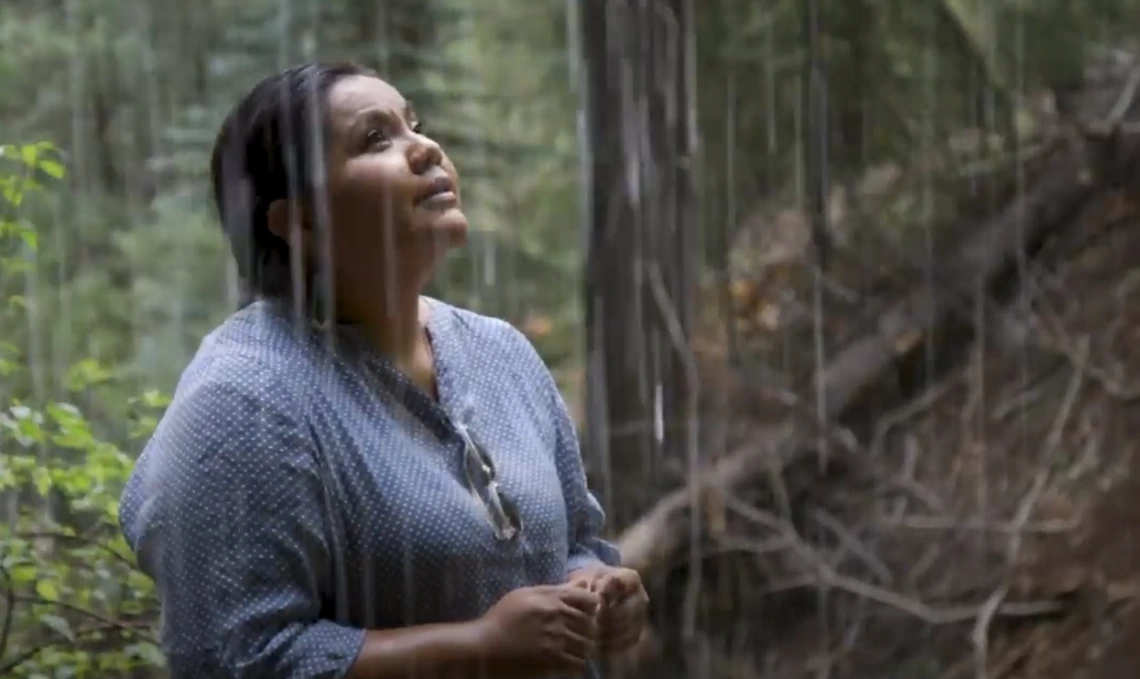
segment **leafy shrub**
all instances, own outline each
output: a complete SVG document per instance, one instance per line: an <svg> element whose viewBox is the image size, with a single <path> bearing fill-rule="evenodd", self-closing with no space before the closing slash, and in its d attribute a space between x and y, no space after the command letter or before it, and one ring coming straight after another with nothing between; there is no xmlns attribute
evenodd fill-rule
<svg viewBox="0 0 1140 679"><path fill-rule="evenodd" d="M118 527L118 499L134 462L122 445L149 436L167 400L153 391L128 401L132 426L121 444L110 440L72 401L118 398L113 371L90 359L70 365L60 390L67 398L36 397L29 373L27 352L0 330L0 514L5 518L0 524L0 677L35 679L99 678L152 676L164 662L154 640L158 606L152 582L139 571ZM12 280L33 270L38 244L35 226L20 218L22 204L49 181L63 178L65 169L53 147L43 144L0 146L0 215L0 285L0 290L11 290ZM35 301L18 294L4 294L2 323L10 323Z"/></svg>

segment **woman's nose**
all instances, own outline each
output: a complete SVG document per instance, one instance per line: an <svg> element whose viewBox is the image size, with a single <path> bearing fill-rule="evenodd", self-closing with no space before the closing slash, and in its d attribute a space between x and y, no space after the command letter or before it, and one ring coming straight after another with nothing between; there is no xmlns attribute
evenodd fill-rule
<svg viewBox="0 0 1140 679"><path fill-rule="evenodd" d="M413 140L408 151L410 167L415 174L422 174L442 163L443 153L440 145L430 138L423 135L413 133Z"/></svg>

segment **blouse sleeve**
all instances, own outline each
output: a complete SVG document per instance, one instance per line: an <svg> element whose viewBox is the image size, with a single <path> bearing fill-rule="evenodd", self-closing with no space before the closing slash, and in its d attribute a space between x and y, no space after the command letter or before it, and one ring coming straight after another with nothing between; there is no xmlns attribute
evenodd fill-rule
<svg viewBox="0 0 1140 679"><path fill-rule="evenodd" d="M621 560L620 552L616 546L602 537L605 526L605 514L600 504L588 487L575 425L555 380L530 342L522 333L513 329L537 375L542 405L547 408L554 427L555 460L566 504L569 532L567 573L592 565L602 564L619 567Z"/></svg>
<svg viewBox="0 0 1140 679"><path fill-rule="evenodd" d="M317 468L314 445L280 390L272 388L264 372L240 366L208 371L213 377L182 388L144 451L124 493L120 514L123 531L143 570L155 581L163 616L163 645L172 679L241 679L259 677L326 679L343 677L354 662L365 633L319 617L331 578L330 542L324 512L324 486Z"/></svg>
<svg viewBox="0 0 1140 679"><path fill-rule="evenodd" d="M600 563L611 566L620 566L621 556L616 546L601 537L605 524L605 516L601 505L589 489L582 461L576 429L563 399L551 377L549 388L556 433L556 462L566 503L569 528L569 551L567 569L568 574L581 568Z"/></svg>

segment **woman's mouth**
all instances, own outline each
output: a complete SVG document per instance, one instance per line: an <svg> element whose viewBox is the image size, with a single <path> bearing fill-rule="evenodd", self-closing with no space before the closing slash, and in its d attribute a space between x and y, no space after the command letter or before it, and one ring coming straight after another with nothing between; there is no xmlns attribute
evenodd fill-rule
<svg viewBox="0 0 1140 679"><path fill-rule="evenodd" d="M415 207L423 207L431 209L447 208L455 205L458 199L454 183L448 176L440 176L433 180L416 200Z"/></svg>

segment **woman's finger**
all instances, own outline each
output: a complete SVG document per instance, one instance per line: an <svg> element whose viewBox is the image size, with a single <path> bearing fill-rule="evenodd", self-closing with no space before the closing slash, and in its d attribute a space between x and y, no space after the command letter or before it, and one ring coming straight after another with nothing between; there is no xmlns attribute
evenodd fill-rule
<svg viewBox="0 0 1140 679"><path fill-rule="evenodd" d="M597 647L597 643L593 638L578 634L571 631L567 630L562 649L565 653L570 655L575 658L588 659L594 652Z"/></svg>
<svg viewBox="0 0 1140 679"><path fill-rule="evenodd" d="M635 596L626 596L615 599L611 599L611 605L604 610L605 614L611 618L626 620L632 617L643 616L645 612L645 599Z"/></svg>
<svg viewBox="0 0 1140 679"><path fill-rule="evenodd" d="M598 642L602 649L609 652L625 650L635 645L640 639L643 629L643 625L635 622L606 630L608 634L601 635Z"/></svg>
<svg viewBox="0 0 1140 679"><path fill-rule="evenodd" d="M576 634L591 639L597 638L599 626L595 615L586 615L580 610L567 606L562 610L563 618L563 622L567 628Z"/></svg>
<svg viewBox="0 0 1140 679"><path fill-rule="evenodd" d="M588 589L571 586L567 586L562 588L558 593L559 597L563 603L588 615L593 616L597 614L602 604L600 600L600 596Z"/></svg>
<svg viewBox="0 0 1140 679"><path fill-rule="evenodd" d="M624 591L624 587L620 579L610 574L606 574L594 581L592 589L603 599L603 606L608 607L616 605L623 597Z"/></svg>

